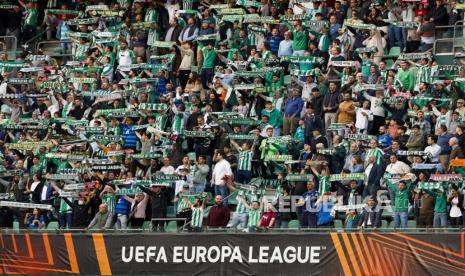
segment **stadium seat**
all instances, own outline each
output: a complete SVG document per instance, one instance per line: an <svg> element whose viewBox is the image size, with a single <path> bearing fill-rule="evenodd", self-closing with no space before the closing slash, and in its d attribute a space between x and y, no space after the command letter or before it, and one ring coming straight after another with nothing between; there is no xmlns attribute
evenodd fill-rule
<svg viewBox="0 0 465 276"><path fill-rule="evenodd" d="M300 224L299 220L291 220L289 223L288 228L293 229L298 229L300 228Z"/></svg>
<svg viewBox="0 0 465 276"><path fill-rule="evenodd" d="M235 205L237 205L238 202L236 198L237 197L237 193L239 192L235 191L232 193L231 193L229 198L228 199L228 204Z"/></svg>
<svg viewBox="0 0 465 276"><path fill-rule="evenodd" d="M178 230L177 226L177 222L175 221L169 221L167 225L166 226L165 231L167 232L174 233L172 232L177 232Z"/></svg>
<svg viewBox="0 0 465 276"><path fill-rule="evenodd" d="M58 222L56 221L52 221L48 224L47 229L51 230L55 230L59 228Z"/></svg>
<svg viewBox="0 0 465 276"><path fill-rule="evenodd" d="M18 221L14 221L13 224L13 228L14 230L18 230L19 228L19 222Z"/></svg>
<svg viewBox="0 0 465 276"><path fill-rule="evenodd" d="M389 51L390 52L386 55L382 57L384 58L396 58L400 55L401 51L400 47L392 47Z"/></svg>
<svg viewBox="0 0 465 276"><path fill-rule="evenodd" d="M343 228L343 224L342 220L337 219L335 220L334 221L334 228L338 229L342 229Z"/></svg>
<svg viewBox="0 0 465 276"><path fill-rule="evenodd" d="M174 206L167 206L167 217L171 218L176 217L176 211Z"/></svg>
<svg viewBox="0 0 465 276"><path fill-rule="evenodd" d="M407 227L408 228L416 228L416 221L414 220L408 220Z"/></svg>
<svg viewBox="0 0 465 276"><path fill-rule="evenodd" d="M387 68L392 68L392 67L394 63L395 62L391 59L386 59L385 62Z"/></svg>
<svg viewBox="0 0 465 276"><path fill-rule="evenodd" d="M151 230L151 221L144 221L143 225L142 229L143 227L143 230Z"/></svg>

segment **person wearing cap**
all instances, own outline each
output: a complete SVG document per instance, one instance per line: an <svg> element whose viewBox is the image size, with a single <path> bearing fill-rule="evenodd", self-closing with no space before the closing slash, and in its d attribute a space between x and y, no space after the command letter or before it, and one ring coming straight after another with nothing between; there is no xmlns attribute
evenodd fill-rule
<svg viewBox="0 0 465 276"><path fill-rule="evenodd" d="M200 74L202 85L204 89L207 89L212 80L214 74L213 69L217 60L217 54L213 46L213 42L208 42L206 46L202 48L202 53L203 61L201 67L201 74Z"/></svg>
<svg viewBox="0 0 465 276"><path fill-rule="evenodd" d="M103 230L110 229L112 225L113 218L113 214L112 213L108 211L108 206L104 203L103 203L99 205L99 207L98 211L93 219L89 224L88 226L84 228L85 230L92 229L96 225L98 229Z"/></svg>
<svg viewBox="0 0 465 276"><path fill-rule="evenodd" d="M193 166L193 186L192 188L193 192L200 193L204 192L207 181L207 177L210 170L210 168L206 163L206 157L202 155L198 156L197 160Z"/></svg>

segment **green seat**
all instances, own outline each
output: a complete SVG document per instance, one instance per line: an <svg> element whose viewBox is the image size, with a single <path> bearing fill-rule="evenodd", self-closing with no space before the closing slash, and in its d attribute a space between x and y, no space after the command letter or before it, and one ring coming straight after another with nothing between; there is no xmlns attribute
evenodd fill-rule
<svg viewBox="0 0 465 276"><path fill-rule="evenodd" d="M381 228L386 229L389 227L389 223L385 220L380 221L382 222Z"/></svg>
<svg viewBox="0 0 465 276"><path fill-rule="evenodd" d="M335 220L334 221L334 228L338 229L342 229L344 228L342 220L337 219Z"/></svg>
<svg viewBox="0 0 465 276"><path fill-rule="evenodd" d="M151 221L144 221L142 229L143 228L145 230L151 230L152 225Z"/></svg>
<svg viewBox="0 0 465 276"><path fill-rule="evenodd" d="M416 221L414 220L408 220L407 227L408 228L416 228Z"/></svg>
<svg viewBox="0 0 465 276"><path fill-rule="evenodd" d="M47 229L54 230L58 229L59 227L58 222L56 221L53 221L49 222L49 223L47 227Z"/></svg>
<svg viewBox="0 0 465 276"><path fill-rule="evenodd" d="M389 51L389 53L382 58L396 58L400 55L401 51L400 47L392 47Z"/></svg>
<svg viewBox="0 0 465 276"><path fill-rule="evenodd" d="M166 232L170 232L171 233L176 232L178 231L177 226L177 222L175 221L169 221L167 225L166 226L165 230Z"/></svg>
<svg viewBox="0 0 465 276"><path fill-rule="evenodd" d="M385 62L387 68L392 68L393 64L394 66L394 61L391 59L386 59Z"/></svg>
<svg viewBox="0 0 465 276"><path fill-rule="evenodd" d="M168 218L172 218L176 217L176 211L174 206L167 206L167 216Z"/></svg>
<svg viewBox="0 0 465 276"><path fill-rule="evenodd" d="M209 212L212 206L209 206L205 208L204 213L204 219L208 218Z"/></svg>
<svg viewBox="0 0 465 276"><path fill-rule="evenodd" d="M18 230L19 228L19 222L18 221L14 221L13 224L13 228L14 230Z"/></svg>
<svg viewBox="0 0 465 276"><path fill-rule="evenodd" d="M299 220L291 220L288 225L288 228L294 229L298 229L300 228L300 224Z"/></svg>
<svg viewBox="0 0 465 276"><path fill-rule="evenodd" d="M235 192L231 193L228 199L228 204L235 205L239 204L238 203L237 198L238 191L233 191Z"/></svg>

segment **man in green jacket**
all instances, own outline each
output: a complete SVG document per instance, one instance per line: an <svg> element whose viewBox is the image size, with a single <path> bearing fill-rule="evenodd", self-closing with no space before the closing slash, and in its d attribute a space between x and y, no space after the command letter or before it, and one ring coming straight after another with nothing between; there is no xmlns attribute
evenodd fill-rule
<svg viewBox="0 0 465 276"><path fill-rule="evenodd" d="M402 60L401 67L397 73L396 78L396 79L402 86L406 92L412 92L415 84L415 78L414 74L410 68L409 69L409 64L407 61L403 61Z"/></svg>
<svg viewBox="0 0 465 276"><path fill-rule="evenodd" d="M413 186L411 182L401 181L397 185L388 181L387 185L394 195L395 199L394 206L394 216L395 228L406 228L408 221L408 209L409 199Z"/></svg>
<svg viewBox="0 0 465 276"><path fill-rule="evenodd" d="M433 221L433 227L436 228L443 227L447 227L447 196L445 191L444 190L444 186L442 189L438 189L432 190L424 189L425 192L431 196L435 198L434 216Z"/></svg>
<svg viewBox="0 0 465 276"><path fill-rule="evenodd" d="M307 48L308 40L308 33L307 31L303 29L302 22L298 21L294 29L289 29L292 31L293 37L293 45L294 55L297 56L303 56Z"/></svg>
<svg viewBox="0 0 465 276"><path fill-rule="evenodd" d="M280 136L283 119L281 111L280 113L275 107L274 109L271 101L267 101L265 105L265 110L264 108L261 112L261 116L268 116L269 120L268 124L272 126L273 126L274 132L273 131L273 136Z"/></svg>

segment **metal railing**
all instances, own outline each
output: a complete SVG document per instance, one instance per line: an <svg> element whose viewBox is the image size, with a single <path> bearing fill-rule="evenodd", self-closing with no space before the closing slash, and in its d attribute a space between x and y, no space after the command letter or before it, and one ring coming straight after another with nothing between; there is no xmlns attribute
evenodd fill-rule
<svg viewBox="0 0 465 276"><path fill-rule="evenodd" d="M49 52L45 53L47 54L51 57L57 57L68 56L66 57L72 56L71 49L71 41L69 40L59 41L53 40L55 41L42 41L36 44L36 53L40 50L44 51L45 47L54 46L54 48L60 50L57 52ZM62 43L66 43L68 44L67 51L66 53L62 53Z"/></svg>
<svg viewBox="0 0 465 276"><path fill-rule="evenodd" d="M351 229L341 228L330 228L327 227L323 228L273 228L265 230L249 231L243 229L221 228L206 228L199 232L182 231L174 232L155 232L150 229L123 229L125 230L109 229L104 230L96 229L42 229L38 230L16 229L5 228L0 230L0 233L55 233L59 234L64 233L94 233L117 234L139 233L170 234L187 234L192 235L192 233L199 234L221 233L232 234L272 234L290 233L297 234L320 233L320 234L336 232L367 233L375 232L378 233L427 233L432 234L465 232L465 228L401 228L397 229L391 228L371 228L359 229L355 228Z"/></svg>
<svg viewBox="0 0 465 276"><path fill-rule="evenodd" d="M0 36L0 42L4 43L6 46L8 57L9 60L14 60L16 59L17 47L17 38L14 36Z"/></svg>

